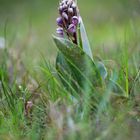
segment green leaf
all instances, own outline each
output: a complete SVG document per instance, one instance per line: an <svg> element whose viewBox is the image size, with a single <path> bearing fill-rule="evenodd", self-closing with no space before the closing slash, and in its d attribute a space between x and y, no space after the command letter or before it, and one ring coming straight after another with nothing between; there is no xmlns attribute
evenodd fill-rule
<svg viewBox="0 0 140 140"><path fill-rule="evenodd" d="M60 79L62 83L66 89L67 90L72 93L73 93L73 95L77 97L80 95L77 95L77 91L79 91L78 86L76 84L75 79L76 79L73 72L71 70L69 66L67 61L66 60L64 55L59 51L57 56L56 63L56 68Z"/></svg>
<svg viewBox="0 0 140 140"><path fill-rule="evenodd" d="M117 83L113 80L111 79L109 79L109 83L111 84L113 93L117 94L116 95L125 97L126 94L123 88Z"/></svg>
<svg viewBox="0 0 140 140"><path fill-rule="evenodd" d="M80 48L74 44L72 43L68 40L61 38L55 37L55 36L53 37L57 47L58 47L59 51L64 55L65 63L66 61L70 69L72 78L73 78L78 85L83 88L85 86L85 82L89 86L93 88L96 85L101 85L102 83L102 79L98 70L98 69L95 64L87 54ZM66 70L68 68L67 66Z"/></svg>
<svg viewBox="0 0 140 140"><path fill-rule="evenodd" d="M68 84L70 80L71 72L67 62L66 61L64 55L60 52L59 51L56 59L56 68L58 72L60 77L61 77L61 80L64 85L64 86L68 88L69 85ZM67 79L67 81L64 80Z"/></svg>
<svg viewBox="0 0 140 140"><path fill-rule="evenodd" d="M102 79L106 79L107 75L108 75L107 70L104 64L100 61L100 62L97 63L97 67L99 70L100 74L102 78Z"/></svg>
<svg viewBox="0 0 140 140"><path fill-rule="evenodd" d="M82 48L85 53L93 60L93 57L89 42L86 31L82 18L80 16L80 26L79 31L80 29L79 34L79 42L82 42L80 43L82 46Z"/></svg>

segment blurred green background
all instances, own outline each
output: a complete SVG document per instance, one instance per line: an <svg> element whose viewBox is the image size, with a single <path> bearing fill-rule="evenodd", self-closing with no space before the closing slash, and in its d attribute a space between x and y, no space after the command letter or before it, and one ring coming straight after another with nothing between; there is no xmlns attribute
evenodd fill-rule
<svg viewBox="0 0 140 140"><path fill-rule="evenodd" d="M55 34L56 23L56 19L58 15L57 7L59 0L0 0L0 35L1 37L6 35L7 46L14 49L16 57L17 53L16 52L19 48L22 52L20 56L25 64L28 66L36 65L40 60L42 54L50 61L54 62L55 56L57 50L53 42L52 38L52 34ZM129 45L134 48L139 48L140 30L140 0L78 0L79 10L80 8L80 13L83 18L88 34L89 39L91 44L94 55L100 56L104 58L104 59L108 59L114 57L108 55L111 50L124 43L125 39Z"/></svg>

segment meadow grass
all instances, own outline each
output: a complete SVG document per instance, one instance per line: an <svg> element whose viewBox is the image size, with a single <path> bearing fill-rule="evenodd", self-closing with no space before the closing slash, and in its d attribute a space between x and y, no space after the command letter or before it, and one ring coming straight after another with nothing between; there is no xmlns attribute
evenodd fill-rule
<svg viewBox="0 0 140 140"><path fill-rule="evenodd" d="M79 5L82 17L83 17L94 56L98 60L102 60L107 68L109 75L119 83L125 92L125 98L111 92L112 86L109 82L105 87L103 87L91 92L98 101L94 113L91 112L90 107L92 103L92 95L90 94L78 95L73 87L70 87L72 92L77 98L73 97L60 82L55 67L55 61L57 50L54 44L51 36L55 31L54 29L56 26L54 21L57 15L57 1L40 1L29 2L25 1L20 3L16 1L12 3L6 1L2 3L0 18L0 36L6 39L5 48L0 48L0 140L64 140L83 140L87 139L104 140L139 140L140 122L140 42L140 22L139 17L140 13L138 5L140 3L136 0L132 1L134 2L124 0L114 1L109 0L100 2L96 0L79 1ZM87 94L89 89L87 88Z"/></svg>

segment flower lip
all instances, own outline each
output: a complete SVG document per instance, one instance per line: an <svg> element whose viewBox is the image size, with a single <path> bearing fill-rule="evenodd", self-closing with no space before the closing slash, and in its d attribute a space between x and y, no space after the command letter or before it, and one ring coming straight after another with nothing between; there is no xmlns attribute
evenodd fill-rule
<svg viewBox="0 0 140 140"><path fill-rule="evenodd" d="M73 16L72 18L72 22L76 27L78 25L79 21L79 20L77 16Z"/></svg>
<svg viewBox="0 0 140 140"><path fill-rule="evenodd" d="M70 24L68 28L68 32L71 33L75 33L76 31L76 26L74 24Z"/></svg>
<svg viewBox="0 0 140 140"><path fill-rule="evenodd" d="M63 32L63 28L60 27L55 30L58 32Z"/></svg>
<svg viewBox="0 0 140 140"><path fill-rule="evenodd" d="M56 33L60 36L63 36L64 34L63 28L60 27L56 29Z"/></svg>

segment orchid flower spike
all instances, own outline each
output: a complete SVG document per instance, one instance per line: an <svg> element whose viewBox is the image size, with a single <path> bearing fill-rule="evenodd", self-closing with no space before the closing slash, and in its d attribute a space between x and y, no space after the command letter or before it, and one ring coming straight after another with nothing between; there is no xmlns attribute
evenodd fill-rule
<svg viewBox="0 0 140 140"><path fill-rule="evenodd" d="M79 22L80 24L80 19L79 12L76 1L74 0L62 0L59 4L59 8L58 6L59 12L59 16L56 20L58 26L62 28L57 28L57 30L56 31L59 36L64 37L64 33L67 37L68 36L69 39L73 41L73 43L77 44L77 29Z"/></svg>

